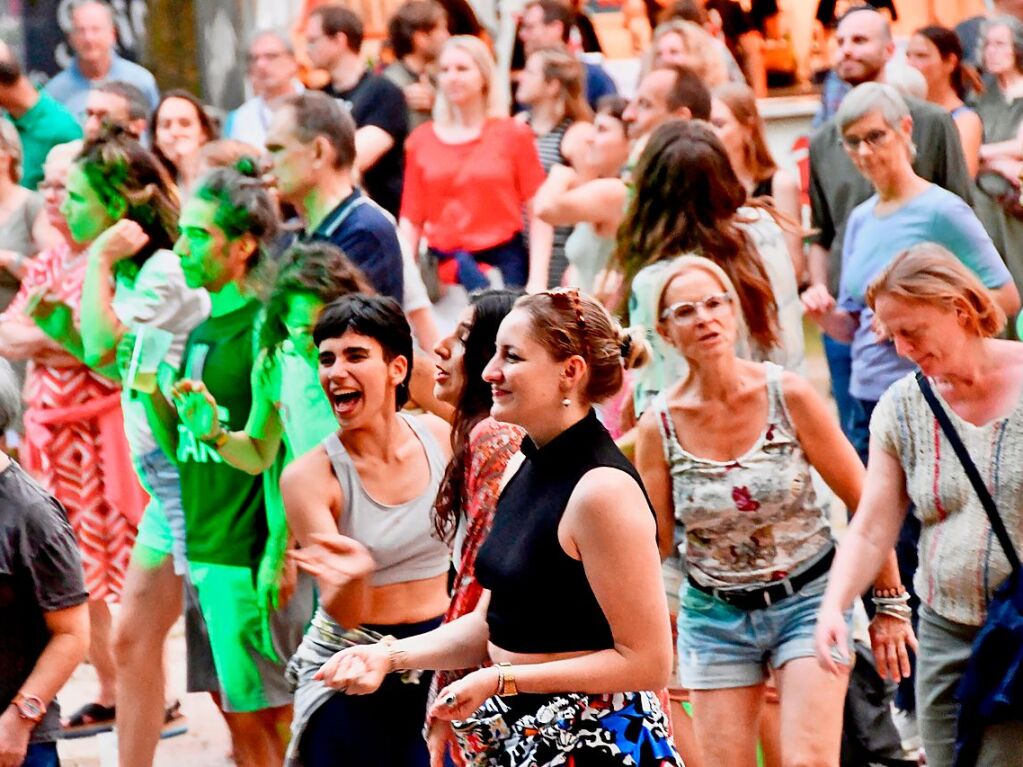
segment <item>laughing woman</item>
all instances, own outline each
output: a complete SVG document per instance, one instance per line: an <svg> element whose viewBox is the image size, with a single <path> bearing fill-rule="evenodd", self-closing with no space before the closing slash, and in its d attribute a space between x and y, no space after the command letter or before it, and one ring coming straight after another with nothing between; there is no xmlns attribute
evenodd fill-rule
<svg viewBox="0 0 1023 767"><path fill-rule="evenodd" d="M523 462L502 491L491 532L478 555L476 573L485 592L475 611L423 636L353 648L336 655L318 674L324 683L356 695L395 682L394 672L406 669L455 669L494 664L471 673L441 690L429 716L451 721L466 763L490 767L629 764L650 767L682 764L669 738L667 720L653 691L665 686L671 667L670 627L661 582L653 515L636 473L597 419L592 406L620 390L624 371L637 357L630 340L598 303L570 288L523 297L499 327L496 354L483 373L494 395L493 417L524 427Z"/></svg>
<svg viewBox="0 0 1023 767"><path fill-rule="evenodd" d="M341 298L324 309L312 332L319 355L319 377L340 429L284 470L281 487L290 526L302 547L294 556L301 568L317 578L321 603L288 671L297 685L289 763L317 767L336 764L340 753L353 764L387 767L425 767L430 760L421 734L430 679L412 675L393 677L373 696L355 697L330 689L315 677L321 666L339 649L391 637L408 637L437 627L447 607L448 546L432 536L431 510L450 454L448 425L433 415L414 416L399 412L408 399L413 345L410 328L397 302L390 298L353 295ZM339 568L348 568L350 578L338 577Z"/></svg>

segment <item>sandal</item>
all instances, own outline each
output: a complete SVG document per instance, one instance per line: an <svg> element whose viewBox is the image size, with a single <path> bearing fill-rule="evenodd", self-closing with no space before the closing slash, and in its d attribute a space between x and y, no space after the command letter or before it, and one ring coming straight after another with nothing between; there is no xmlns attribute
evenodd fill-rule
<svg viewBox="0 0 1023 767"><path fill-rule="evenodd" d="M88 737L112 730L116 724L115 715L115 706L107 707L95 702L91 702L83 706L62 723L62 739L72 739Z"/></svg>
<svg viewBox="0 0 1023 767"><path fill-rule="evenodd" d="M185 716L181 711L181 706L180 701L176 701L165 708L165 719L163 727L159 738L163 739L182 735L188 731L187 720Z"/></svg>

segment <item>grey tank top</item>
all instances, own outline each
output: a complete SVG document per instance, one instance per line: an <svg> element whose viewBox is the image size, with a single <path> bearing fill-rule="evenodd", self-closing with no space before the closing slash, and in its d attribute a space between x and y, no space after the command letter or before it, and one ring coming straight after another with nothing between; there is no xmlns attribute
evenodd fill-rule
<svg viewBox="0 0 1023 767"><path fill-rule="evenodd" d="M344 496L344 508L338 527L340 533L356 540L368 549L377 566L370 578L373 587L434 577L447 572L449 565L449 551L446 544L436 539L432 533L431 512L446 465L442 451L432 434L413 416L399 412L400 417L411 427L426 453L430 472L430 481L423 493L402 504L387 505L377 502L365 490L351 458L335 432L322 441Z"/></svg>

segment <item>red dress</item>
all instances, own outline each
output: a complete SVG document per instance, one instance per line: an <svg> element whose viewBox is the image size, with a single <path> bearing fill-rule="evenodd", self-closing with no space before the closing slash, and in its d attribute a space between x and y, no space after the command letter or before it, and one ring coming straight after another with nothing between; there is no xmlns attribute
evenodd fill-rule
<svg viewBox="0 0 1023 767"><path fill-rule="evenodd" d="M116 508L110 497L131 499L131 507L144 500L133 472L123 477L110 472L112 453L128 450L124 434L108 427L120 419L119 386L83 365L57 368L33 363L28 370L24 395L26 406L26 436L22 460L46 489L64 505L81 550L86 584L91 599L118 600L137 528L128 518L137 518L137 508ZM71 307L77 327L86 263L84 254L76 257L65 244L40 253L32 261L14 300L0 318L0 322L33 322L23 312L30 296L42 288ZM72 413L83 408L96 412L84 418L61 418L58 409ZM129 459L118 463L130 466Z"/></svg>

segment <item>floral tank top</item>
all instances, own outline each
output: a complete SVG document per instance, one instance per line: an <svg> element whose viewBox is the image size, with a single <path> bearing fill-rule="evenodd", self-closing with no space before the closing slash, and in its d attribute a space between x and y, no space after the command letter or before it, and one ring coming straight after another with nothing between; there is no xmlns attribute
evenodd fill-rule
<svg viewBox="0 0 1023 767"><path fill-rule="evenodd" d="M765 361L769 405L766 427L751 449L736 460L719 461L698 457L681 448L663 391L651 402L657 417L672 481L674 516L680 529L675 536L691 577L708 588L746 588L791 576L816 562L833 544L829 522L815 491L809 463L800 444L784 401L781 366Z"/></svg>

